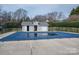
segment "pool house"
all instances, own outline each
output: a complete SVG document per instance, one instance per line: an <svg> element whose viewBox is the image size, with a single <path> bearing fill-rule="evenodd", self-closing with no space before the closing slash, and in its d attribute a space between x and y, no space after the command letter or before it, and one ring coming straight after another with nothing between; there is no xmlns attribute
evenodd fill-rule
<svg viewBox="0 0 79 59"><path fill-rule="evenodd" d="M32 21L34 22L22 22L21 26L22 24L22 30L23 32L32 31L48 31L48 23L46 22L40 22L34 21L36 22Z"/></svg>

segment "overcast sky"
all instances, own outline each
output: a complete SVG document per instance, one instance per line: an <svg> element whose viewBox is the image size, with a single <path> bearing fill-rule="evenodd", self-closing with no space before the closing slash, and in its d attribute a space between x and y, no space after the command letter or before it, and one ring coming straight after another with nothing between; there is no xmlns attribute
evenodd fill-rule
<svg viewBox="0 0 79 59"><path fill-rule="evenodd" d="M28 12L28 16L33 17L37 15L42 15L47 14L47 13L56 11L59 12L63 12L63 14L67 17L72 9L77 7L79 5L77 4L3 4L2 7L3 10L11 11L15 11L19 8L22 8L27 10Z"/></svg>

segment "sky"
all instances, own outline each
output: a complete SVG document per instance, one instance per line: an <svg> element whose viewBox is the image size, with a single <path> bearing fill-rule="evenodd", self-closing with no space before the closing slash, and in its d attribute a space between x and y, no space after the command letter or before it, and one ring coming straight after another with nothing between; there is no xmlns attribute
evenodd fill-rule
<svg viewBox="0 0 79 59"><path fill-rule="evenodd" d="M32 18L37 15L44 15L51 12L56 12L54 11L58 12L62 12L65 16L65 17L69 17L67 16L71 13L70 12L72 9L77 7L78 6L79 6L78 4L3 4L2 7L3 10L9 11L13 11L13 12L17 10L18 8L22 8L26 10L27 10L28 13L26 14L31 18Z"/></svg>

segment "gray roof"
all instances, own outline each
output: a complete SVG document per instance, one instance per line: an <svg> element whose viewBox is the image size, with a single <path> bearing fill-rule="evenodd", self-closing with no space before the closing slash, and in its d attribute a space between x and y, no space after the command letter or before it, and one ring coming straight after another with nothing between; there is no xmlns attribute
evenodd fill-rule
<svg viewBox="0 0 79 59"><path fill-rule="evenodd" d="M48 26L48 23L46 22L39 22L39 25L42 26Z"/></svg>
<svg viewBox="0 0 79 59"><path fill-rule="evenodd" d="M34 25L34 22L22 22L21 26L22 25L27 25L25 26L30 25L28 26L33 25ZM46 22L38 22L38 25L43 26L48 26L48 23Z"/></svg>
<svg viewBox="0 0 79 59"><path fill-rule="evenodd" d="M33 25L33 22L22 22L21 26L22 25Z"/></svg>

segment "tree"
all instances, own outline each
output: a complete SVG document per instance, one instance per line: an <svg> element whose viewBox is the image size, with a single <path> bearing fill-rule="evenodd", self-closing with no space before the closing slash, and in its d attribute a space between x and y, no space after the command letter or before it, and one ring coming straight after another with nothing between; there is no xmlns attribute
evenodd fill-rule
<svg viewBox="0 0 79 59"><path fill-rule="evenodd" d="M79 6L75 9L74 13L75 12L74 14L79 15Z"/></svg>
<svg viewBox="0 0 79 59"><path fill-rule="evenodd" d="M8 21L13 21L13 12L9 11L11 12L8 12L7 17Z"/></svg>
<svg viewBox="0 0 79 59"><path fill-rule="evenodd" d="M8 22L8 13L5 11L3 11L2 14L2 20L4 23Z"/></svg>
<svg viewBox="0 0 79 59"><path fill-rule="evenodd" d="M40 21L44 22L45 21L52 22L56 22L60 20L62 18L63 20L64 16L62 12L57 13L59 12L51 12L45 15L36 15L33 19L33 21Z"/></svg>
<svg viewBox="0 0 79 59"><path fill-rule="evenodd" d="M74 9L75 8L72 9L68 18L67 21L79 21L79 6L78 6Z"/></svg>
<svg viewBox="0 0 79 59"><path fill-rule="evenodd" d="M49 21L53 21L54 22L56 20L57 12L50 12L52 13L48 13L47 16L47 17Z"/></svg>
<svg viewBox="0 0 79 59"><path fill-rule="evenodd" d="M30 21L30 18L28 16L25 21Z"/></svg>
<svg viewBox="0 0 79 59"><path fill-rule="evenodd" d="M17 9L14 13L14 18L17 20L15 21L26 20L27 16L27 11L21 8Z"/></svg>
<svg viewBox="0 0 79 59"><path fill-rule="evenodd" d="M12 21L12 16L13 18L12 13L12 12L3 11L2 14L2 21L5 23Z"/></svg>
<svg viewBox="0 0 79 59"><path fill-rule="evenodd" d="M46 17L47 17L47 19L51 22L57 22L62 19L64 19L65 16L64 16L62 12L52 12L48 13Z"/></svg>
<svg viewBox="0 0 79 59"><path fill-rule="evenodd" d="M70 16L75 15L79 15L79 6L74 9L75 8L73 8L70 13Z"/></svg>
<svg viewBox="0 0 79 59"><path fill-rule="evenodd" d="M38 15L34 17L33 20L34 21L38 21L43 22L47 20L45 15Z"/></svg>
<svg viewBox="0 0 79 59"><path fill-rule="evenodd" d="M75 14L75 10L74 7L71 11L69 16L70 16Z"/></svg>

